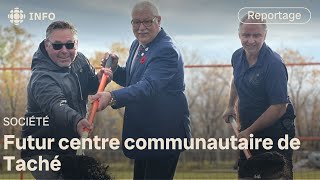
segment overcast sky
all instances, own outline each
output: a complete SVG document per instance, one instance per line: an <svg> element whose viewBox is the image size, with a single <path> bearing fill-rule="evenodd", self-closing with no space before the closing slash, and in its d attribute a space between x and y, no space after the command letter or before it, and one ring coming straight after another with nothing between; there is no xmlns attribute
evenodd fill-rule
<svg viewBox="0 0 320 180"><path fill-rule="evenodd" d="M266 43L275 50L282 48L291 48L298 51L303 55L309 57L313 57L315 61L320 62L320 13L318 8L320 7L320 1L312 0L297 1L299 0L276 1L260 0L255 1L249 0L218 1L210 0L153 0L159 7L162 18L162 26L175 40L180 47L186 49L195 51L208 62L230 63L230 59L233 52L241 46L237 33L238 25L238 11L244 7L303 7L307 8L311 11L312 17L310 21L306 24L293 25L291 24L269 25ZM40 41L45 38L45 30L52 21L48 20L38 21L30 21L28 15L29 12L51 12L55 13L55 20L64 20L72 22L78 28L79 40L79 50L89 57L97 50L106 51L113 42L123 42L130 46L131 42L135 39L131 30L131 9L137 0L25 0L0 0L0 18L1 26L10 26L8 14L12 8L18 7L26 13L27 17L20 26L24 28L33 35L33 39L36 47Z"/></svg>

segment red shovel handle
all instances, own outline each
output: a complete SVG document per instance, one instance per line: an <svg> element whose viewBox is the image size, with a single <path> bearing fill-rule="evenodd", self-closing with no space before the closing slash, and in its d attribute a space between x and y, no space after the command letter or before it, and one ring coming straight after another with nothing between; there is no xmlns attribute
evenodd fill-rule
<svg viewBox="0 0 320 180"><path fill-rule="evenodd" d="M234 117L233 116L229 116L228 119L229 122L233 130L237 137L238 137L239 133L238 126ZM248 149L244 149L243 151L247 159L248 159L252 156L250 151Z"/></svg>
<svg viewBox="0 0 320 180"><path fill-rule="evenodd" d="M91 106L90 112L88 116L88 120L90 124L91 125L92 125L97 111L99 105L99 101L97 100L96 99L93 103L92 108ZM97 93L98 92L103 92L106 85L108 79L109 79L108 75L104 74L103 73L102 78L99 85ZM112 64L112 59L110 55L109 54L109 58L107 59L105 67L106 67L110 68ZM84 127L84 131L89 132L89 129L85 128Z"/></svg>

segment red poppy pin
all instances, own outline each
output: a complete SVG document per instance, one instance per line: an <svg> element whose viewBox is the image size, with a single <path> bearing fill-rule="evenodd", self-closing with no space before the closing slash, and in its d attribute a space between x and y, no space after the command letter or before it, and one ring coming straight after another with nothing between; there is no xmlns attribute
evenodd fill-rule
<svg viewBox="0 0 320 180"><path fill-rule="evenodd" d="M140 64L144 64L147 58L148 57L144 56L140 59Z"/></svg>

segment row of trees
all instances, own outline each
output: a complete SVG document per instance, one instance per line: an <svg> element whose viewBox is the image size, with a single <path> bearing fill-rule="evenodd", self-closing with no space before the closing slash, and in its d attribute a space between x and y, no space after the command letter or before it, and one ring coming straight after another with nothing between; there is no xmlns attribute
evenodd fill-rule
<svg viewBox="0 0 320 180"><path fill-rule="evenodd" d="M0 134L2 138L4 134L19 134L20 129L15 127L3 127L3 117L23 117L26 109L26 90L28 79L30 75L30 71L10 71L6 70L0 72L0 116L1 120L0 129ZM29 67L31 63L31 55L30 48L32 47L31 40L31 35L23 29L19 28L18 26L14 26L3 28L0 25L0 67Z"/></svg>
<svg viewBox="0 0 320 180"><path fill-rule="evenodd" d="M192 132L194 137L211 138L209 137L229 137L232 133L227 124L222 120L222 115L228 101L229 86L232 73L232 68L202 68L200 69L185 69L186 93L188 98L191 117ZM318 95L320 92L320 71L318 66L295 66L293 67L288 67L289 77L288 91L296 111L296 131L298 136L320 136L320 99ZM0 71L0 118L9 117L23 117L26 109L26 88L31 71ZM0 65L3 67L30 67L33 52L29 50L33 47L30 34L17 26L13 26L4 28L0 27ZM97 114L94 133L102 137L121 137L122 119L124 109L112 110L111 108ZM307 62L312 59L303 56L297 51L286 49L278 50L286 63L298 63ZM128 55L129 47L123 43L114 43L110 49L118 54L120 58L120 64L124 65ZM185 64L199 64L204 63L202 57L192 51L184 51ZM12 134L19 135L21 127L4 127L2 122L0 125L0 138L5 134ZM97 52L89 59L94 66L99 66L101 60L105 52ZM112 82L107 88L109 90L120 88L118 85ZM312 144L313 148L320 145Z"/></svg>

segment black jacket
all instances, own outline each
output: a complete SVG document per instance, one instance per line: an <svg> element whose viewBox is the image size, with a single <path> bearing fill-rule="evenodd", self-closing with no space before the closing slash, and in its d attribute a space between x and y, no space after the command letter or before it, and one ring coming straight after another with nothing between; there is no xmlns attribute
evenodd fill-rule
<svg viewBox="0 0 320 180"><path fill-rule="evenodd" d="M49 117L49 126L24 126L22 132L22 137L25 138L30 135L35 138L55 138L55 142L53 144L52 150L22 150L22 157L44 154L67 154L76 152L70 149L63 151L58 146L59 139L64 138L70 139L78 136L76 128L77 123L82 119L86 117L86 106L89 94L94 94L97 90L99 82L94 69L90 64L87 58L79 52L69 68L62 68L55 64L49 57L42 42L39 46L39 48L35 53L32 60L32 74L27 88L28 98L27 111L25 116L26 118L35 117Z"/></svg>

